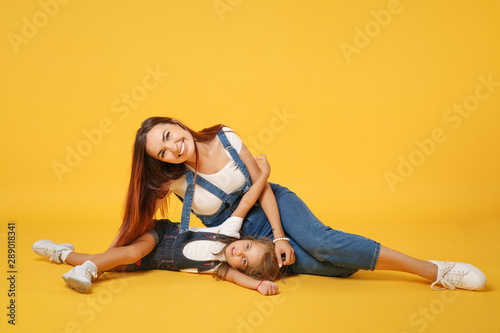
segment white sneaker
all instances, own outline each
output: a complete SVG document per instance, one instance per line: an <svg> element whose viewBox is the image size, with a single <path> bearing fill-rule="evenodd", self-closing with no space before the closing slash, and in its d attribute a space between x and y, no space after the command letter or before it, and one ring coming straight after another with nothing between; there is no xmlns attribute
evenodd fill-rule
<svg viewBox="0 0 500 333"><path fill-rule="evenodd" d="M437 280L430 286L434 290L440 290L449 289L453 290L456 288L471 290L480 290L484 288L486 284L486 277L479 269L472 265L464 263L454 262L446 262L429 260L438 267L438 271ZM444 288L437 289L433 287L439 282Z"/></svg>
<svg viewBox="0 0 500 333"><path fill-rule="evenodd" d="M86 293L91 287L92 281L92 277L97 278L97 268L95 264L90 261L86 261L81 265L73 267L70 271L62 275L62 277L68 286L73 289L81 293Z"/></svg>
<svg viewBox="0 0 500 333"><path fill-rule="evenodd" d="M40 240L34 243L32 247L33 251L38 255L48 257L52 261L59 263L63 262L61 255L62 251L66 251L73 252L75 247L69 243L65 243L57 244L49 240L43 239L45 240Z"/></svg>

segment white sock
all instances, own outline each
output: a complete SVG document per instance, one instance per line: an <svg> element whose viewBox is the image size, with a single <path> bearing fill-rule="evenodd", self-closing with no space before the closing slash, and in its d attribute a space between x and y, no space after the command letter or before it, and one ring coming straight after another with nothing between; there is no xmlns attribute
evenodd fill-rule
<svg viewBox="0 0 500 333"><path fill-rule="evenodd" d="M61 252L60 259L65 263L66 263L65 261L67 257L69 254L70 253L74 251L66 250L62 250Z"/></svg>

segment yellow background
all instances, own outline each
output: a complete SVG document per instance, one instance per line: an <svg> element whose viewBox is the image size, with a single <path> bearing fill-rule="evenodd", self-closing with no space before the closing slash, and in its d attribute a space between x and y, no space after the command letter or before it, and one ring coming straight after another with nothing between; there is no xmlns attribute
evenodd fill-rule
<svg viewBox="0 0 500 333"><path fill-rule="evenodd" d="M361 1L251 1L241 0L199 1L1 1L1 30L0 130L2 145L0 172L1 269L7 277L7 222L16 222L17 315L15 328L7 324L8 285L2 276L1 327L13 332L177 331L238 332L310 331L321 332L500 332L498 283L500 202L500 103L499 4L495 1ZM485 292L431 292L428 282L405 274L360 272L348 280L301 275L279 283L282 296L268 297L208 277L161 271L123 275L109 274L110 280L94 284L91 294L81 295L68 289L60 277L69 266L50 264L30 251L32 242L46 237L57 242L73 242L80 252L99 252L107 248L119 227L130 170L132 141L142 119L156 115L177 117L196 130L221 122L233 128L253 151L266 153L272 165L272 180L295 191L326 225L374 238L383 244L419 258L472 262L484 271L489 281ZM172 198L171 220L179 220L179 204ZM68 161L69 150L85 155ZM463 117L455 110L462 105ZM85 133L93 133L93 144Z"/></svg>

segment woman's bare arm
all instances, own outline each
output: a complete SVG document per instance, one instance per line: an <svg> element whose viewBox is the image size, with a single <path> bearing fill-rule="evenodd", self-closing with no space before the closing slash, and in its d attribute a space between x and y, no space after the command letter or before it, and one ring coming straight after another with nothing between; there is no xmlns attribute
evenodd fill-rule
<svg viewBox="0 0 500 333"><path fill-rule="evenodd" d="M232 214L231 216L235 216L239 217L244 218L248 212L253 206L259 198L263 189L267 183L267 180L270 174L270 166L267 160L265 155L261 154L261 158L256 157L255 160L258 165L260 172L256 181L252 183L250 188L243 196L238 206Z"/></svg>
<svg viewBox="0 0 500 333"><path fill-rule="evenodd" d="M260 196L259 201L270 223L273 232L274 238L286 237L282 227L279 211L275 196L269 184L267 182ZM287 241L278 241L275 245L275 249L279 265L282 266L282 264L289 265L295 262L294 250ZM239 155L249 172L252 182L256 181L260 172L258 166L247 147L243 144ZM284 262L282 260L281 255L285 254L286 258Z"/></svg>

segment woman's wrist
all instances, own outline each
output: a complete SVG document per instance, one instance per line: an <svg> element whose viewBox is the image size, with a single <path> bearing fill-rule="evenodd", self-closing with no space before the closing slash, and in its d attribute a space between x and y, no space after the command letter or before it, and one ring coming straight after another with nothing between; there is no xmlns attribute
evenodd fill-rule
<svg viewBox="0 0 500 333"><path fill-rule="evenodd" d="M277 237L279 238L275 238L273 241L274 244L279 241L285 241L289 242L290 240L289 238L285 237Z"/></svg>
<svg viewBox="0 0 500 333"><path fill-rule="evenodd" d="M276 239L276 238L280 238L285 237L285 234L282 228L280 227L272 227L273 238Z"/></svg>

